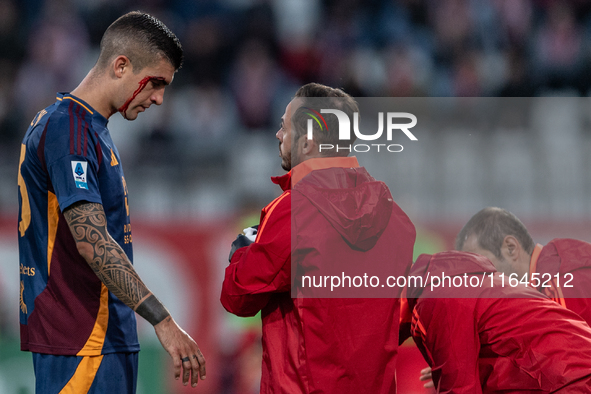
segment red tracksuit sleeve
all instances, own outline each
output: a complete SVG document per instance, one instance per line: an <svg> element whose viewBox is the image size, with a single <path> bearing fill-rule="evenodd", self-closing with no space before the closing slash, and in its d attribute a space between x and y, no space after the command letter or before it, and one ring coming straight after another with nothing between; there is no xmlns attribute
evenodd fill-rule
<svg viewBox="0 0 591 394"><path fill-rule="evenodd" d="M226 268L221 297L222 304L228 312L241 316L253 316L266 306L272 293L285 292L290 291L291 285L290 275L291 271L291 201L289 193L285 193L267 213L259 226L259 233L255 242L249 246L237 250L233 256L230 265Z"/></svg>
<svg viewBox="0 0 591 394"><path fill-rule="evenodd" d="M478 394L482 392L479 376L478 361L480 345L474 313L474 308L477 300L471 299L423 299L421 305L417 305L419 319L426 318L422 325L424 332L424 346L432 368L433 380L438 393L447 393Z"/></svg>

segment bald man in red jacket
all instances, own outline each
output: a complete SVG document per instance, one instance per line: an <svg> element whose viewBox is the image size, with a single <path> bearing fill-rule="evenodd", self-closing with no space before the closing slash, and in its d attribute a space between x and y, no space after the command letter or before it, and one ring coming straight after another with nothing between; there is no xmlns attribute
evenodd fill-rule
<svg viewBox="0 0 591 394"><path fill-rule="evenodd" d="M486 256L493 264L497 270L504 273L507 279L511 275L525 282L550 298L560 305L575 312L591 326L591 244L580 240L560 238L554 239L544 246L535 243L524 224L513 214L505 209L494 207L487 207L475 214L466 224L459 233L456 240L456 249ZM430 369L424 369L420 380L430 380Z"/></svg>
<svg viewBox="0 0 591 394"><path fill-rule="evenodd" d="M438 393L570 393L591 393L591 328L576 314L560 306L535 290L519 284L509 285L506 277L504 283L492 263L485 257L477 254L453 251L419 256L409 275L421 277L424 281L424 287L408 287L408 302L413 314L411 330L412 336L432 370L433 382ZM471 284L458 287L443 285L438 281L443 275L462 280L454 281Z"/></svg>
<svg viewBox="0 0 591 394"><path fill-rule="evenodd" d="M591 244L580 240L560 238L554 239L544 246L535 244L527 229L517 217L507 210L494 207L488 207L481 210L470 219L457 236L455 249L481 254L490 259L499 272L503 272L508 276L512 274L520 279L525 278L530 282L530 286L534 287L561 305L579 314L591 326Z"/></svg>

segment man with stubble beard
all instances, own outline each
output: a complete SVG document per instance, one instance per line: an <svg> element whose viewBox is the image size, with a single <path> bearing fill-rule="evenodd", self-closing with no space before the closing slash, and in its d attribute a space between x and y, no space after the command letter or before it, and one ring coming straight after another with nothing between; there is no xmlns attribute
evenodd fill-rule
<svg viewBox="0 0 591 394"><path fill-rule="evenodd" d="M396 393L395 369L398 349L398 331L400 304L400 289L392 289L390 298L329 298L320 288L316 294L305 286L304 275L330 272L352 276L377 263L387 267L390 275L405 275L410 267L415 236L414 226L407 216L394 202L387 186L371 177L354 157L346 157L349 151L319 148L343 142L348 146L353 140L339 141L339 127L335 116L321 117L321 108L335 108L351 117L359 109L354 99L341 90L318 84L309 84L300 88L292 101L288 104L277 133L282 167L289 173L271 179L282 188L283 193L263 209L256 239L252 243L242 234L234 242L222 289L221 302L228 311L239 316L254 316L261 310L263 356L261 393ZM306 131L307 120L318 119L308 127L313 127L313 139Z"/></svg>

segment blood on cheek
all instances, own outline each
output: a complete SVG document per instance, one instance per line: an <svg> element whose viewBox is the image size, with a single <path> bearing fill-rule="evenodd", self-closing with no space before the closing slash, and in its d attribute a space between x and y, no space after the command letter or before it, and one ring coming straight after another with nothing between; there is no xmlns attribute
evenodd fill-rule
<svg viewBox="0 0 591 394"><path fill-rule="evenodd" d="M135 91L131 97L117 110L122 113L125 118L126 118L126 112L131 102L136 98L138 94L142 92L149 82L154 81L165 81L165 78L162 77L148 76L144 78L138 83L140 85L139 86Z"/></svg>

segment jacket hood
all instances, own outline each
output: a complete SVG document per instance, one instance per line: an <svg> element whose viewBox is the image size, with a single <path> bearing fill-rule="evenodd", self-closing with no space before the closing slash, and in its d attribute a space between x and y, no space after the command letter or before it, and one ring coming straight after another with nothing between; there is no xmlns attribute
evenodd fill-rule
<svg viewBox="0 0 591 394"><path fill-rule="evenodd" d="M556 266L552 267L558 272L569 272L586 267L591 267L591 249L588 243L573 239L554 239L547 244L547 246L543 248L538 260L538 261L545 260L556 261Z"/></svg>
<svg viewBox="0 0 591 394"><path fill-rule="evenodd" d="M419 298L425 288L430 287L433 276L441 278L443 274L450 277L467 274L490 272L496 272L497 270L489 259L481 255L467 252L455 251L447 251L431 255L425 254L420 255L411 268L409 276L421 276L423 279L423 287L408 287L407 292L407 297L409 300Z"/></svg>
<svg viewBox="0 0 591 394"><path fill-rule="evenodd" d="M333 167L324 169L312 171L294 186L293 190L302 194L321 213L352 248L364 251L369 250L374 247L381 235L388 225L393 207L393 197L384 182L376 181L363 167L351 168Z"/></svg>

